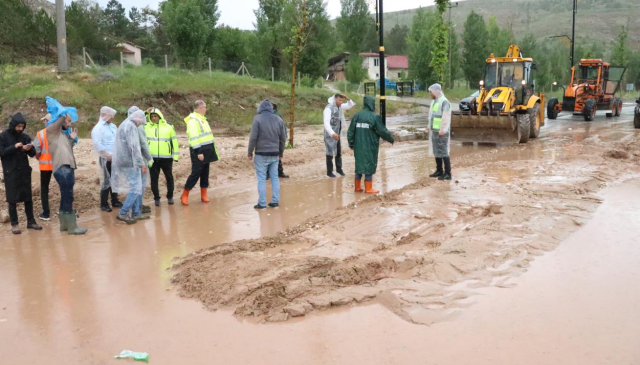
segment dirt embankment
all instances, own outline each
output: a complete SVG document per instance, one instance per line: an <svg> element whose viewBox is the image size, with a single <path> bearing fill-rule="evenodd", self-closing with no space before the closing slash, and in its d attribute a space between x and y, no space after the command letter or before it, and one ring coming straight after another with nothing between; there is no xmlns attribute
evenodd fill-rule
<svg viewBox="0 0 640 365"><path fill-rule="evenodd" d="M601 201L597 194L607 184L640 173L640 136L619 143L601 141L597 136L578 141L560 137L527 156L530 147L514 146L512 153L521 155L518 161L489 162L486 157L467 159L466 168L456 170L457 182L447 183L431 180L424 180L384 195L371 197L306 222L271 237L235 242L202 250L177 260L173 282L180 296L200 300L207 309L232 308L237 315L254 317L266 321L281 321L338 306L376 300L406 320L422 324L430 324L456 314L459 309L469 305L475 288L489 286L508 287L510 278L526 271L533 259L552 249L589 219Z"/></svg>

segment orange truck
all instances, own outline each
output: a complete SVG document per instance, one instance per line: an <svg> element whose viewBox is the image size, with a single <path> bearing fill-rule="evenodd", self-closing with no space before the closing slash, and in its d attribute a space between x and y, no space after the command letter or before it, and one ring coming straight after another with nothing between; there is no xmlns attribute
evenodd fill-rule
<svg viewBox="0 0 640 365"><path fill-rule="evenodd" d="M554 120L563 111L571 112L575 115L584 117L584 121L593 121L597 110L607 110L606 117L620 117L623 101L615 96L619 89L626 68L613 66L601 59L582 59L577 67L572 67L571 82L565 89L562 104L555 98L550 98L547 105L547 117ZM558 85L555 81L552 85Z"/></svg>

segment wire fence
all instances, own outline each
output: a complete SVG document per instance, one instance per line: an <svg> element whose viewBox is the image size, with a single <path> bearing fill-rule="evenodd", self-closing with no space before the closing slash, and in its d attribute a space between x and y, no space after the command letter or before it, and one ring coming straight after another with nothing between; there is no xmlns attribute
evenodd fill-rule
<svg viewBox="0 0 640 365"><path fill-rule="evenodd" d="M225 72L275 82L283 82L290 83L292 79L292 69L283 67L277 68L248 62L223 60L212 57L204 56L195 61L196 67L187 67L174 56L169 54L161 54L143 51L139 53L132 51L118 51L108 52L84 48L79 56L71 57L71 66L76 68L99 67L120 67L123 73L129 68L141 65L152 65L167 71L176 69ZM324 79L320 77L313 77L297 72L296 81L298 86L315 87L320 88L324 86Z"/></svg>

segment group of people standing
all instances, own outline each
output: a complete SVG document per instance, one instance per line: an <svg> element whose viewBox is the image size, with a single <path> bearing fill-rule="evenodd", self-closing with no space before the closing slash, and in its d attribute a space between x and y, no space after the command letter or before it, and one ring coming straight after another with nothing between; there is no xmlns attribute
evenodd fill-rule
<svg viewBox="0 0 640 365"><path fill-rule="evenodd" d="M117 219L129 224L150 218L151 207L143 204L144 192L150 179L155 206L160 206L159 177L161 172L165 175L167 189L166 198L169 205L174 204L174 190L173 163L180 161L179 145L175 129L158 108L151 107L144 111L133 105L128 111L127 118L117 127L113 122L117 113L115 109L105 106L100 109L100 118L91 133L93 146L101 172L100 193L100 207L103 212L111 212L112 208L119 208ZM41 230L34 217L32 198L30 156L39 160L42 212L38 218L50 221L49 188L51 177L55 177L60 189L60 229L71 235L85 234L87 229L77 227L76 212L73 207L76 163L73 150L78 141L77 132L70 126L78 120L77 109L63 106L53 98L46 97L48 115L42 118L46 127L38 132L34 141L25 133L26 121L20 112L13 116L8 129L0 134L0 157L5 175L6 193L13 234L21 234L18 224L17 203L24 203L28 229ZM280 178L287 178L282 169L282 161L287 139L287 130L275 103L265 99L258 107L251 129L248 147L248 158L253 161L257 177L259 198L255 209L276 208L280 202ZM373 177L377 169L380 138L393 144L395 140L375 110L375 98L365 95L362 110L353 117L347 132L348 144L355 154L355 192L380 193L373 188ZM208 203L210 164L220 158L213 134L206 117L207 105L203 100L196 100L193 105L193 112L184 119L189 145L191 172L187 179L180 199L183 206L189 205L189 194L199 181L201 203ZM452 110L439 84L429 87L433 101L429 115L430 155L435 156L437 169L431 176L444 180L451 180L451 166L449 156L449 130ZM336 94L329 98L323 114L327 177L335 178L334 170L343 177L341 134L345 121L344 112L357 104L343 94ZM270 204L266 200L266 182L271 179L272 195ZM119 194L127 194L123 203L119 199Z"/></svg>

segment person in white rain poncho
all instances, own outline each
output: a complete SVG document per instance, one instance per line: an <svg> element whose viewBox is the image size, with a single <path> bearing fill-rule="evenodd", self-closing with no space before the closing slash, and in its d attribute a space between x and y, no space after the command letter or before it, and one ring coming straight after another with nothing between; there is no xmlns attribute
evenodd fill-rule
<svg viewBox="0 0 640 365"><path fill-rule="evenodd" d="M101 185L100 198L101 210L105 212L111 212L112 210L108 202L109 195L111 198L111 203L114 208L122 207L122 203L119 201L117 193L112 193L110 180L112 165L112 154L116 137L117 130L117 126L113 124L113 120L116 114L116 110L107 106L103 106L100 111L100 117L98 122L91 131L92 140L94 152L97 154L100 173Z"/></svg>
<svg viewBox="0 0 640 365"><path fill-rule="evenodd" d="M112 190L118 193L127 193L127 197L119 213L117 219L130 224L136 223L137 220L148 219L150 216L143 215L141 211L141 197L144 190L142 178L142 174L147 174L147 167L148 161L143 157L138 130L138 126L145 122L145 113L139 110L132 113L119 127L117 133L113 152L111 184Z"/></svg>
<svg viewBox="0 0 640 365"><path fill-rule="evenodd" d="M344 111L351 109L356 104L344 94L336 94L328 99L328 103L323 112L324 136L326 158L327 176L333 178L337 177L333 173L333 160L335 157L336 172L342 176L345 176L342 167L341 141L340 138L342 127L345 122ZM344 99L348 102L343 103Z"/></svg>
<svg viewBox="0 0 640 365"><path fill-rule="evenodd" d="M429 177L436 177L440 180L451 180L450 145L451 106L443 93L441 85L436 83L429 87L429 91L433 100L430 107L429 116L429 130L430 134L429 143L429 155L435 157L437 170Z"/></svg>
<svg viewBox="0 0 640 365"><path fill-rule="evenodd" d="M141 150L143 158L147 161L147 167L149 167L153 164L153 160L149 148L145 130L144 127L146 123L146 112L145 114L145 120L142 124L138 125L138 130L140 142ZM150 173L147 168L147 172L142 174L142 183L143 191L139 198L139 204L141 207L141 213L151 213L151 207L143 204L142 201L149 179ZM132 106L128 111L128 116L129 116L136 111L141 110L136 106Z"/></svg>

